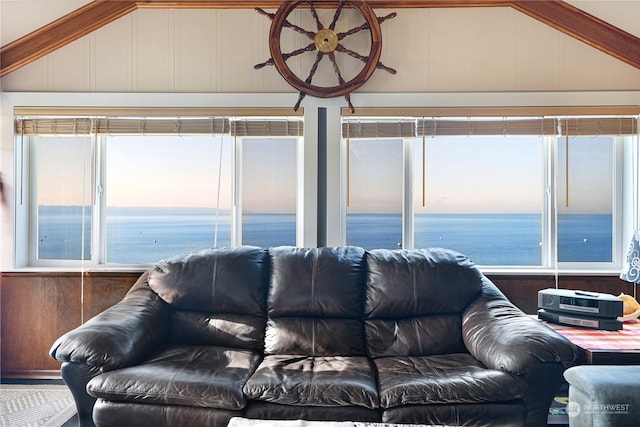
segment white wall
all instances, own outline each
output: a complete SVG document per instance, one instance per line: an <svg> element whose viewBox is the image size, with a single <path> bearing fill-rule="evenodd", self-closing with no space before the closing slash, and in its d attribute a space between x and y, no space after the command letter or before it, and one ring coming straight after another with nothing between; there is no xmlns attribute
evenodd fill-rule
<svg viewBox="0 0 640 427"><path fill-rule="evenodd" d="M271 66L257 71L252 66L269 58L268 43L269 19L250 9L234 10L189 10L143 9L132 13L2 78L2 91L87 92L234 92L261 93L293 91ZM510 8L397 9L398 18L382 23L383 37L382 63L399 70L395 77L379 69L360 91L367 92L448 92L598 90L640 90L640 70L624 63ZM606 17L611 22L640 37L640 0L626 1L573 1L575 5ZM312 53L290 60L291 67L305 77L313 58ZM19 21L24 15L16 16L21 7L6 7L3 0L3 23ZM22 34L16 28L3 37ZM378 16L386 15L391 10L376 10ZM26 4L39 3L34 0L27 0Z"/></svg>

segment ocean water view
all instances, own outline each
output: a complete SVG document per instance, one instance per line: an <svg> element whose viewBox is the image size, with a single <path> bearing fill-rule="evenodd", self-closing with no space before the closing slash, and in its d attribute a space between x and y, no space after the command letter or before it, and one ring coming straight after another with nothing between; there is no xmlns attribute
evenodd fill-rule
<svg viewBox="0 0 640 427"><path fill-rule="evenodd" d="M109 208L106 217L105 262L116 264L148 264L179 254L217 246L229 246L231 241L231 216L227 213L220 214L216 231L216 214L214 209L136 208ZM429 214L414 217L415 247L443 247L461 251L479 265L532 266L541 264L542 217L536 214ZM610 261L612 256L612 215L561 215L558 220L558 255L561 262L595 262ZM39 210L38 233L38 258L43 259L79 259L82 251L82 221L83 211L82 207L41 206ZM347 219L347 244L370 248L399 248L401 243L402 227L401 214L348 214ZM286 245L295 245L295 214L245 214L243 218L242 235L243 243L264 247ZM84 208L84 259L91 259L91 209Z"/></svg>
<svg viewBox="0 0 640 427"><path fill-rule="evenodd" d="M540 265L542 260L542 217L538 214L429 214L414 216L414 248L442 247L456 250L464 254L480 265L521 266L533 266ZM612 215L576 215L560 215L558 219L558 259L562 262L606 262L612 260ZM347 243L368 248L380 247L389 248L398 248L402 240L401 214L353 214L347 217Z"/></svg>

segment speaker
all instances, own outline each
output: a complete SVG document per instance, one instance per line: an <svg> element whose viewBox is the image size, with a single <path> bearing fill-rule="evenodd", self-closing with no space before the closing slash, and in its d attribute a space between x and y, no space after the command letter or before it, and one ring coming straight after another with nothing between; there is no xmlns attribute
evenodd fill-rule
<svg viewBox="0 0 640 427"><path fill-rule="evenodd" d="M623 323L617 319L592 317L588 316L584 316L577 314L566 313L547 311L544 309L538 309L538 318L549 322L571 326L576 326L595 329L613 331L623 329Z"/></svg>
<svg viewBox="0 0 640 427"><path fill-rule="evenodd" d="M623 315L623 301L619 298L611 294L590 292L576 290L556 289L552 288L538 291L538 307L550 311L561 313L570 313L593 317L615 319Z"/></svg>

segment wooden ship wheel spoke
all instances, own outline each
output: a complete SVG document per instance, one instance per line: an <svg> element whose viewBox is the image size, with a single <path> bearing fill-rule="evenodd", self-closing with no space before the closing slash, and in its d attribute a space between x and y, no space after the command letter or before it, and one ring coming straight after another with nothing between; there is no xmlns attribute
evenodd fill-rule
<svg viewBox="0 0 640 427"><path fill-rule="evenodd" d="M380 62L382 43L380 24L396 16L395 12L379 19L365 1L339 0L332 21L328 27L324 26L316 8L316 3L328 3L324 1L284 1L276 13L269 13L257 7L256 11L266 16L272 21L269 36L269 46L271 58L265 62L254 65L255 70L270 65L274 65L283 78L292 86L299 91L299 98L293 109L297 111L304 97L308 95L323 98L344 96L352 113L356 112L350 100L350 93L363 85L371 76L376 69L381 69L393 74L397 73L394 69L386 66ZM316 51L316 56L307 77L303 80L294 73L287 64L287 60L311 51ZM282 52L280 38L285 27L312 40L310 44L286 53ZM335 29L345 7L357 10L364 20L364 24L336 34ZM339 83L334 86L324 86L312 83L321 61L327 57ZM345 47L342 42L349 36L368 30L370 47L368 54L364 55ZM346 80L336 57L336 52L356 59L362 62L362 67L353 78ZM292 23L288 18L295 9L306 9L310 12L312 20L316 26L316 31L310 31Z"/></svg>

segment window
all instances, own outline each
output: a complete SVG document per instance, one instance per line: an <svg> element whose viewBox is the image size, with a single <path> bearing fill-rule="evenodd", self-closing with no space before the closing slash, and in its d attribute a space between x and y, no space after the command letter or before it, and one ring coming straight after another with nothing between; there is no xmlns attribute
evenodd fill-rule
<svg viewBox="0 0 640 427"><path fill-rule="evenodd" d="M169 256L190 251L194 248L203 248L215 246L229 246L231 242L231 167L232 161L231 138L218 136L150 136L109 136L105 138L106 149L105 166L106 238L105 263L150 263Z"/></svg>
<svg viewBox="0 0 640 427"><path fill-rule="evenodd" d="M143 265L178 254L207 248L247 244L270 246L287 244L296 245L297 149L302 131L302 120L296 117L80 117L19 117L16 123L23 157L30 160L26 182L30 193L27 215L32 228L29 232L28 259L32 266L115 265Z"/></svg>
<svg viewBox="0 0 640 427"><path fill-rule="evenodd" d="M401 139L383 139L378 141L372 140L352 140L348 148L349 170L347 198L347 244L370 248L383 248L394 249L402 246L402 198L403 145Z"/></svg>
<svg viewBox="0 0 640 427"><path fill-rule="evenodd" d="M295 228L296 190L296 159L295 140L289 139L278 139L246 138L242 144L242 234L242 243L264 247L284 245L295 246L296 242Z"/></svg>
<svg viewBox="0 0 640 427"><path fill-rule="evenodd" d="M92 138L82 137L41 137L34 141L34 154L35 168L33 201L35 217L32 233L36 241L34 247L36 258L44 260L78 260L91 258L91 233L92 227L91 186L90 175L92 152Z"/></svg>
<svg viewBox="0 0 640 427"><path fill-rule="evenodd" d="M484 265L508 265L531 266L541 265L542 217L544 206L543 141L541 137L529 137L515 136L503 137L480 136L476 137L437 137L414 141L414 190L414 247L445 247L457 250L472 258L476 263Z"/></svg>
<svg viewBox="0 0 640 427"><path fill-rule="evenodd" d="M629 142L637 129L636 118L622 117L500 117L423 118L419 117L351 117L343 118L343 142L346 147L346 244L364 242L364 247L393 247L395 242L404 248L445 247L460 251L482 266L514 268L616 268L620 263L617 248L623 247L620 222L622 182L621 160L625 141ZM369 202L369 211L364 211L359 203ZM352 236L363 236L359 241Z"/></svg>
<svg viewBox="0 0 640 427"><path fill-rule="evenodd" d="M600 136L598 137L583 137L559 138L557 143L558 163L558 204L557 208L558 228L558 262L613 262L614 228L613 214L615 210L615 138L611 136Z"/></svg>

